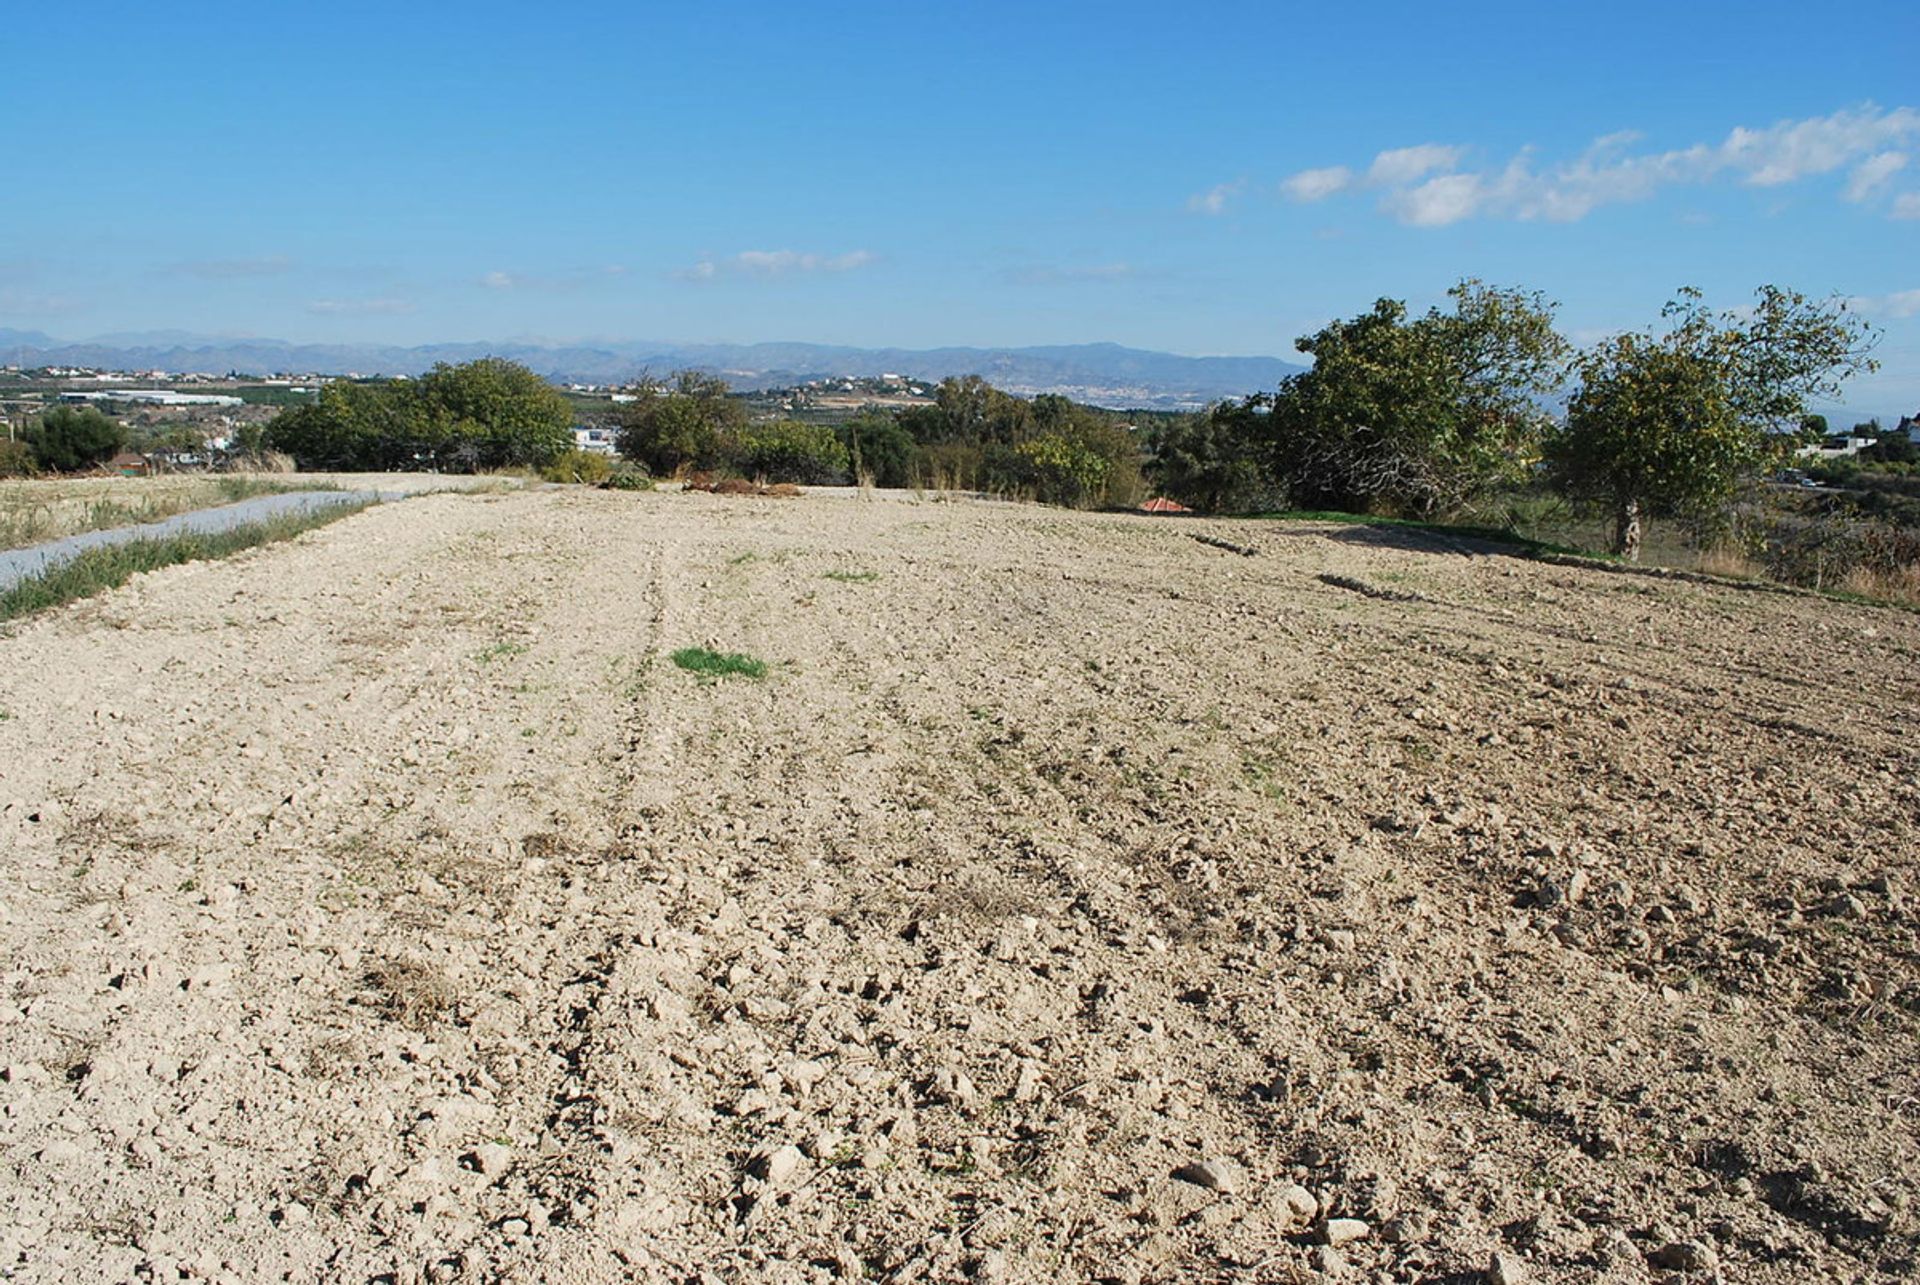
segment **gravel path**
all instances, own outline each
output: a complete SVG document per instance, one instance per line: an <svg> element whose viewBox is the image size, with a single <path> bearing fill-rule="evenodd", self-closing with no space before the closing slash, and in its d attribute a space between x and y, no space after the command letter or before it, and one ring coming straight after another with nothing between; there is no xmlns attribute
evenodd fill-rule
<svg viewBox="0 0 1920 1285"><path fill-rule="evenodd" d="M1399 545L1376 530L1083 515L1017 506L562 491L418 498L220 563L181 566L0 633L0 1272L22 1281L1213 1280L1900 1280L1916 1273L1920 816L1920 619L1889 611ZM749 652L773 664L766 680L704 682L666 660L686 645Z"/></svg>

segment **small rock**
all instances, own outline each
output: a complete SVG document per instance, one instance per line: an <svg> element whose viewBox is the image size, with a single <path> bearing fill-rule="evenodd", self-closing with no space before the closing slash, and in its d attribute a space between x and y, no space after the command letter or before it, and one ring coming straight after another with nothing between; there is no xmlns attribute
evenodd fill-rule
<svg viewBox="0 0 1920 1285"><path fill-rule="evenodd" d="M755 1158L749 1170L752 1174L774 1187L785 1186L798 1171L803 1161L803 1156L798 1148L788 1144L764 1152Z"/></svg>
<svg viewBox="0 0 1920 1285"><path fill-rule="evenodd" d="M1866 905L1859 899L1851 895L1843 894L1834 898L1827 907L1829 913L1839 917L1856 920L1866 919L1868 912Z"/></svg>
<svg viewBox="0 0 1920 1285"><path fill-rule="evenodd" d="M476 1147L464 1158L469 1168L482 1174L490 1180L500 1178L511 1165L512 1155L511 1148L498 1142L488 1142Z"/></svg>
<svg viewBox="0 0 1920 1285"><path fill-rule="evenodd" d="M1323 1245L1314 1248L1310 1255L1310 1262L1314 1271L1327 1275L1339 1274L1344 1268L1345 1260L1336 1248Z"/></svg>
<svg viewBox="0 0 1920 1285"><path fill-rule="evenodd" d="M1489 1285L1523 1285L1529 1278L1524 1261L1515 1255L1504 1251L1496 1251L1493 1255L1487 1272Z"/></svg>
<svg viewBox="0 0 1920 1285"><path fill-rule="evenodd" d="M1384 1224L1381 1229L1381 1238L1391 1243L1411 1243L1424 1240L1428 1233L1430 1224L1426 1214L1417 1212L1396 1216Z"/></svg>
<svg viewBox="0 0 1920 1285"><path fill-rule="evenodd" d="M1315 1196L1303 1186L1296 1184L1284 1188L1279 1195L1279 1204L1296 1224L1310 1224L1318 1215L1319 1205Z"/></svg>
<svg viewBox="0 0 1920 1285"><path fill-rule="evenodd" d="M1347 1245L1367 1238L1371 1232L1369 1225L1363 1220L1347 1218L1328 1219L1322 1229L1322 1239L1326 1245L1336 1247Z"/></svg>
<svg viewBox="0 0 1920 1285"><path fill-rule="evenodd" d="M1649 1260L1652 1265L1668 1270L1685 1272L1713 1270L1717 1265L1717 1257L1710 1247L1697 1240L1671 1242L1649 1255Z"/></svg>
<svg viewBox="0 0 1920 1285"><path fill-rule="evenodd" d="M1176 1179L1225 1194L1235 1194L1244 1186L1245 1171L1237 1162L1228 1157L1216 1157L1183 1166L1173 1172Z"/></svg>

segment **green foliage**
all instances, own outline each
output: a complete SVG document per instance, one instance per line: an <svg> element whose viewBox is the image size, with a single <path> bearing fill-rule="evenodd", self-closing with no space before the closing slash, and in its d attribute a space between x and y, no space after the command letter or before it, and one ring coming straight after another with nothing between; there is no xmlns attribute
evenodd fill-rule
<svg viewBox="0 0 1920 1285"><path fill-rule="evenodd" d="M727 462L744 476L774 483L830 484L845 481L849 467L848 450L831 428L792 421L750 425L739 430L726 445Z"/></svg>
<svg viewBox="0 0 1920 1285"><path fill-rule="evenodd" d="M186 562L217 558L293 537L362 510L365 503L344 503L305 513L288 515L215 533L189 533L153 540L139 540L88 549L69 561L17 583L0 594L0 621L8 620L119 587L136 574Z"/></svg>
<svg viewBox="0 0 1920 1285"><path fill-rule="evenodd" d="M1553 306L1540 295L1495 288L1467 279L1450 291L1454 309L1408 321L1404 303L1382 298L1371 311L1298 340L1296 347L1314 357L1314 367L1284 381L1264 419L1252 422L1264 441L1267 467L1297 506L1429 516L1455 511L1479 493L1523 473L1544 418L1535 401L1558 386L1568 347L1553 328Z"/></svg>
<svg viewBox="0 0 1920 1285"><path fill-rule="evenodd" d="M1196 510L1209 513L1238 512L1274 507L1275 488L1256 449L1264 406L1262 399L1251 398L1238 402L1221 402L1201 414L1185 416L1159 430L1151 476L1161 493Z"/></svg>
<svg viewBox="0 0 1920 1285"><path fill-rule="evenodd" d="M0 441L0 478L14 478L31 476L39 472L35 451L29 442L16 440Z"/></svg>
<svg viewBox="0 0 1920 1285"><path fill-rule="evenodd" d="M568 449L541 470L541 477L548 482L596 485L608 481L613 473L613 463L606 455L577 449Z"/></svg>
<svg viewBox="0 0 1920 1285"><path fill-rule="evenodd" d="M127 439L126 428L94 407L57 406L49 410L23 435L33 451L35 463L44 471L72 472L92 467L110 458L125 446Z"/></svg>
<svg viewBox="0 0 1920 1285"><path fill-rule="evenodd" d="M726 381L688 369L675 374L671 385L652 380L642 381L636 401L623 405L618 413L619 426L618 447L621 455L643 465L655 476L671 476L686 468L712 469L723 465L733 436L747 424L745 405L730 396Z"/></svg>
<svg viewBox="0 0 1920 1285"><path fill-rule="evenodd" d="M755 679L763 678L769 670L767 664L759 659L740 653L719 653L706 648L683 648L672 653L671 660L678 667L710 680L735 675Z"/></svg>
<svg viewBox="0 0 1920 1285"><path fill-rule="evenodd" d="M1110 461L1084 445L1060 433L1050 433L995 454L1005 489L1026 492L1041 502L1083 508L1103 495Z"/></svg>
<svg viewBox="0 0 1920 1285"><path fill-rule="evenodd" d="M1797 438L1809 396L1834 397L1846 376L1876 368L1868 354L1873 333L1839 302L1816 303L1797 293L1766 286L1753 309L1714 315L1702 305L1700 292L1688 288L1662 311L1671 324L1664 334L1632 333L1615 336L1582 353L1575 366L1582 384L1570 403L1565 428L1549 439L1545 458L1556 489L1580 502L1608 507L1615 519L1614 552L1637 557L1642 514L1677 515L1711 523L1725 508L1742 482L1774 463Z"/></svg>
<svg viewBox="0 0 1920 1285"><path fill-rule="evenodd" d="M616 471L601 484L602 488L623 491L650 491L654 489L653 479L641 470L630 468Z"/></svg>
<svg viewBox="0 0 1920 1285"><path fill-rule="evenodd" d="M873 485L884 488L902 488L911 484L916 460L917 446L914 436L894 417L883 413L869 411L850 421L838 430L840 440L848 452L849 466L856 481L867 480Z"/></svg>
<svg viewBox="0 0 1920 1285"><path fill-rule="evenodd" d="M570 447L570 411L563 395L524 366L502 359L488 358L456 366L440 364L419 380L366 383L336 381L325 386L314 403L284 411L266 426L264 445L293 456L302 468L377 471L413 469L466 472L515 467L542 468Z"/></svg>

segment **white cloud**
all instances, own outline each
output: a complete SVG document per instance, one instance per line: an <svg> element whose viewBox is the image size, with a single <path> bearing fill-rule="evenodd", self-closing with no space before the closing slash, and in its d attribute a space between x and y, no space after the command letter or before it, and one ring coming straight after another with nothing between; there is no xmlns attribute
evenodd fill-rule
<svg viewBox="0 0 1920 1285"><path fill-rule="evenodd" d="M1450 171L1456 168L1465 155L1465 148L1435 144L1425 144L1379 152L1367 172L1366 180L1369 185L1399 187L1413 183L1436 171Z"/></svg>
<svg viewBox="0 0 1920 1285"><path fill-rule="evenodd" d="M1344 165L1300 171L1281 182L1281 190L1289 199L1304 203L1318 202L1353 187L1356 175Z"/></svg>
<svg viewBox="0 0 1920 1285"><path fill-rule="evenodd" d="M858 250L836 255L797 252L789 250L765 251L749 250L735 256L735 262L739 269L752 274L772 276L793 273L835 273L849 271L868 265L876 258L870 251Z"/></svg>
<svg viewBox="0 0 1920 1285"><path fill-rule="evenodd" d="M1222 214L1230 200L1239 194L1245 187L1245 179L1238 179L1233 181L1220 183L1204 192L1193 195L1187 200L1187 209L1192 212L1214 215Z"/></svg>
<svg viewBox="0 0 1920 1285"><path fill-rule="evenodd" d="M1382 203L1400 222L1412 226L1429 227L1444 226L1472 217L1484 207L1492 195L1480 176L1472 174L1450 174L1431 179L1415 187L1390 194Z"/></svg>
<svg viewBox="0 0 1920 1285"><path fill-rule="evenodd" d="M1885 319L1904 319L1920 316L1920 288L1888 293L1882 296L1851 296L1844 301L1848 307L1866 316Z"/></svg>
<svg viewBox="0 0 1920 1285"><path fill-rule="evenodd" d="M1762 129L1735 128L1718 150L1724 164L1745 172L1745 181L1755 186L1773 186L1836 170L1864 155L1920 133L1920 112L1904 107L1885 112L1871 105L1852 110L1842 110L1829 116L1797 121L1783 121Z"/></svg>
<svg viewBox="0 0 1920 1285"><path fill-rule="evenodd" d="M485 273L479 280L479 284L487 288L502 290L515 288L523 282L513 273L497 270Z"/></svg>
<svg viewBox="0 0 1920 1285"><path fill-rule="evenodd" d="M1894 146L1920 138L1920 111L1907 107L1884 109L1870 104L1821 117L1783 121L1762 128L1736 127L1718 144L1699 143L1666 151L1634 151L1640 136L1626 131L1597 138L1576 157L1556 164L1538 165L1533 148L1523 149L1498 168L1462 170L1466 149L1436 143L1379 152L1361 180L1345 166L1303 171L1284 181L1281 188L1295 200L1314 201L1359 188L1383 189L1382 210L1411 226L1438 227L1477 217L1573 222L1602 206L1643 201L1669 186L1705 184L1727 176L1753 187L1776 187L1852 167L1843 195L1856 202L1870 197L1907 163L1907 154ZM1920 194L1897 197L1890 211L1894 218L1920 218Z"/></svg>
<svg viewBox="0 0 1920 1285"><path fill-rule="evenodd" d="M1846 199L1853 202L1865 201L1906 165L1908 158L1906 154L1898 151L1886 151L1875 154L1855 167L1849 177L1844 194Z"/></svg>
<svg viewBox="0 0 1920 1285"><path fill-rule="evenodd" d="M317 316L390 316L411 313L416 306L410 301L394 298L372 298L352 300L324 299L310 302L306 309L309 314Z"/></svg>
<svg viewBox="0 0 1920 1285"><path fill-rule="evenodd" d="M708 257L674 274L678 279L695 282L711 281L723 276L733 276L766 279L809 274L836 274L856 270L877 261L878 255L863 249L833 255L783 250L748 250L717 261Z"/></svg>

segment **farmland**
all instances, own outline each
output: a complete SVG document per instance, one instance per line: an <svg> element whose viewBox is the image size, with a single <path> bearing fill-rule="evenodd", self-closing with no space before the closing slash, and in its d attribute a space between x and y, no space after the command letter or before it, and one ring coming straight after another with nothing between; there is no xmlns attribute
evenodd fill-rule
<svg viewBox="0 0 1920 1285"><path fill-rule="evenodd" d="M909 497L764 499L561 489L409 499L230 561L176 567L0 632L0 1032L0 1263L16 1279L956 1280L1481 1280L1647 1281L1685 1270L1746 1282L1910 1278L1920 1267L1913 1199L1920 1156L1920 745L1920 616L1692 579L1529 562L1495 546L1409 528L1155 519Z"/></svg>

